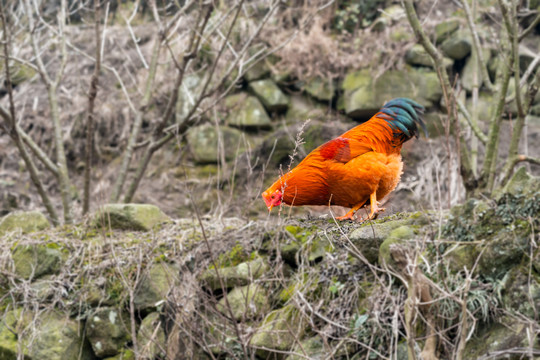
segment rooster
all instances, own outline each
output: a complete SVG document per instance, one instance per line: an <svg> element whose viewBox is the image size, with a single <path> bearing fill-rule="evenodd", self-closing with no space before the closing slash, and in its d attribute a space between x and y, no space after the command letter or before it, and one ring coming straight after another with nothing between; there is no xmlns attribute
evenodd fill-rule
<svg viewBox="0 0 540 360"><path fill-rule="evenodd" d="M347 214L335 219L342 220L353 220L355 212L367 204L371 204L371 212L362 221L374 219L385 208L380 208L378 202L395 189L400 180L403 166L400 152L402 144L418 134L420 125L427 137L426 125L421 118L425 107L407 98L397 98L388 102L369 120L351 129L340 136L323 144L314 150L294 168L279 179L262 194L264 200L269 211L283 203L291 206L314 205L335 205L351 208Z"/></svg>

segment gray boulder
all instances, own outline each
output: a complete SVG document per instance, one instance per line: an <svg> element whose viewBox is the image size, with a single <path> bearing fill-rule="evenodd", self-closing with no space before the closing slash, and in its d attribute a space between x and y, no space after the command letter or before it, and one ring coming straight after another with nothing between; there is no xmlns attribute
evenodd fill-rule
<svg viewBox="0 0 540 360"><path fill-rule="evenodd" d="M12 231L19 229L24 233L29 233L34 231L38 231L46 229L50 227L49 221L47 219L42 213L38 211L34 211L22 212L17 211L8 214L0 219L0 236Z"/></svg>
<svg viewBox="0 0 540 360"><path fill-rule="evenodd" d="M87 319L87 336L96 355L100 357L112 356L117 355L124 346L131 338L129 330L129 316L120 310L115 308L103 308L98 310Z"/></svg>
<svg viewBox="0 0 540 360"><path fill-rule="evenodd" d="M55 274L59 272L64 263L64 256L60 250L50 247L45 244L37 244L33 245L21 245L16 247L12 256L15 267L15 273L19 276L25 279L36 279L42 276L50 274Z"/></svg>
<svg viewBox="0 0 540 360"><path fill-rule="evenodd" d="M432 70L407 67L402 70L391 70L386 72L374 81L371 71L368 69L363 69L359 71L348 74L344 80L342 87L344 92L343 97L343 103L344 109L348 116L360 120L367 120L379 110L385 102L397 97L401 97L406 96L418 102L424 106L429 107L439 103L442 96L442 90L436 73Z"/></svg>
<svg viewBox="0 0 540 360"><path fill-rule="evenodd" d="M148 204L106 204L94 213L93 222L94 226L100 228L100 227L107 228L125 230L147 231L151 230L154 226L170 221L170 218L166 215L156 206Z"/></svg>
<svg viewBox="0 0 540 360"><path fill-rule="evenodd" d="M187 136L187 141L190 149L196 162L201 164L214 163L218 163L223 155L223 158L228 161L234 158L237 149L242 150L242 146L238 147L242 142L242 132L236 129L225 126L217 128L209 124L199 126L188 129Z"/></svg>
<svg viewBox="0 0 540 360"><path fill-rule="evenodd" d="M271 79L265 79L252 82L250 82L248 86L249 88L261 102L269 113L285 113L289 105L289 101L287 97Z"/></svg>
<svg viewBox="0 0 540 360"><path fill-rule="evenodd" d="M157 306L159 302L164 301L173 287L178 285L180 281L179 269L177 265L164 263L157 263L152 266L148 272L144 274L142 279L135 291L134 302L136 309L141 310L151 309Z"/></svg>
<svg viewBox="0 0 540 360"><path fill-rule="evenodd" d="M228 125L236 127L254 130L261 129L267 129L271 128L271 122L269 116L260 102L256 97L247 95L246 93L241 93L233 95L226 98L224 102L225 106L228 110L228 115L226 121Z"/></svg>
<svg viewBox="0 0 540 360"><path fill-rule="evenodd" d="M443 42L441 46L444 55L448 57L456 60L460 60L464 58L470 54L472 46L472 40L470 34L466 31L458 31Z"/></svg>

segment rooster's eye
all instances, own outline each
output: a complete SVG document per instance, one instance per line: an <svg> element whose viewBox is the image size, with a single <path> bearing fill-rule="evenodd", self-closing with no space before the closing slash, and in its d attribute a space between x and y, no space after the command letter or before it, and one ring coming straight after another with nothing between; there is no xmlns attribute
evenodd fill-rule
<svg viewBox="0 0 540 360"><path fill-rule="evenodd" d="M273 195L270 197L273 199L276 197Z"/></svg>

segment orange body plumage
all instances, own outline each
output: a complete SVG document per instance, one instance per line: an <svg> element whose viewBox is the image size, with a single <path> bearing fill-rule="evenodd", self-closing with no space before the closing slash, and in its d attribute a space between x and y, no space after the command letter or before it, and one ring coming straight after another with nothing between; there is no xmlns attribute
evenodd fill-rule
<svg viewBox="0 0 540 360"><path fill-rule="evenodd" d="M403 166L400 153L402 144L414 136L418 136L418 124L426 131L422 119L423 107L410 99L399 98L390 101L368 121L355 127L336 138L320 146L314 150L292 170L285 174L263 193L263 197L269 210L282 203L293 206L312 205L337 205L351 208L348 214L338 219L352 219L355 212L364 205L371 204L371 213L368 218L374 218L379 210L377 202L393 191L399 182Z"/></svg>

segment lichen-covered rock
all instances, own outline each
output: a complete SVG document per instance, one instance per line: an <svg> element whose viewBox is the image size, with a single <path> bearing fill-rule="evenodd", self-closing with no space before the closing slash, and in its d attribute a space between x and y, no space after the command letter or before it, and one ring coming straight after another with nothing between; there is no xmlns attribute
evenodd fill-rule
<svg viewBox="0 0 540 360"><path fill-rule="evenodd" d="M325 79L320 77L316 77L307 80L302 88L305 92L314 98L321 101L329 102L334 98L335 94L335 87L332 79Z"/></svg>
<svg viewBox="0 0 540 360"><path fill-rule="evenodd" d="M309 119L313 121L314 120L322 120L326 118L326 110L324 106L311 101L305 97L300 95L292 95L290 98L290 105L285 116L288 122L294 123L303 122Z"/></svg>
<svg viewBox="0 0 540 360"><path fill-rule="evenodd" d="M271 121L266 111L258 99L245 93L240 93L227 97L224 102L224 103L228 110L229 114L225 122L231 126L248 129L267 129L271 128Z"/></svg>
<svg viewBox="0 0 540 360"><path fill-rule="evenodd" d="M29 233L34 231L38 231L46 229L50 227L49 221L47 219L41 212L37 211L28 211L26 212L13 212L8 214L0 219L0 236L4 235L7 232L13 231L19 229L24 233Z"/></svg>
<svg viewBox="0 0 540 360"><path fill-rule="evenodd" d="M444 41L441 46L444 55L448 57L456 60L460 60L464 58L470 54L472 45L472 40L470 34L466 31L458 31Z"/></svg>
<svg viewBox="0 0 540 360"><path fill-rule="evenodd" d="M104 360L135 360L136 358L134 352L131 350L126 349L122 349L117 355L110 357L104 358Z"/></svg>
<svg viewBox="0 0 540 360"><path fill-rule="evenodd" d="M64 257L61 251L52 246L44 244L34 245L21 245L16 247L12 256L15 267L15 273L19 276L26 279L36 279L45 275L58 273L63 265L64 261Z"/></svg>
<svg viewBox="0 0 540 360"><path fill-rule="evenodd" d="M402 6L398 5L391 5L383 10L380 15L373 23L371 29L378 32L383 31L386 27L391 25L396 22L405 18L406 17L405 12Z"/></svg>
<svg viewBox="0 0 540 360"><path fill-rule="evenodd" d="M435 27L435 39L437 44L440 44L456 31L460 25L460 20L453 18L455 19L449 19L445 21L438 23Z"/></svg>
<svg viewBox="0 0 540 360"><path fill-rule="evenodd" d="M289 101L287 97L272 80L268 79L263 79L265 80L260 80L249 83L249 89L254 93L264 106L268 112L273 113L285 113L289 105Z"/></svg>
<svg viewBox="0 0 540 360"><path fill-rule="evenodd" d="M208 269L202 274L201 279L209 289L214 290L221 289L220 277L223 282L223 284L226 288L230 288L247 285L268 271L268 265L263 258L258 258L251 261L240 263L240 265L221 268L216 269L212 268ZM219 278L217 274L219 271Z"/></svg>
<svg viewBox="0 0 540 360"><path fill-rule="evenodd" d="M148 204L106 204L95 213L93 223L95 227L100 227L124 230L149 231L155 226L170 221L170 218L161 211L157 206Z"/></svg>
<svg viewBox="0 0 540 360"><path fill-rule="evenodd" d="M31 79L37 74L34 68L22 63L14 61L15 62L10 62L9 66L10 74L11 81L13 86L19 85L26 81ZM4 65L6 64L2 63L0 65L0 72L5 74Z"/></svg>
<svg viewBox="0 0 540 360"><path fill-rule="evenodd" d="M280 250L284 259L291 265L299 265L296 259L296 255L300 250L302 252L309 262L316 262L324 258L325 254L332 251L332 249L327 239L323 237L316 235L316 230L297 226L290 225L285 228L295 239L295 240L280 245Z"/></svg>
<svg viewBox="0 0 540 360"><path fill-rule="evenodd" d="M308 358L311 360L324 360L330 349L325 349L323 340L320 337L316 336L315 337L309 338L302 341L298 344L292 350L293 354L286 357L286 360L300 360Z"/></svg>
<svg viewBox="0 0 540 360"><path fill-rule="evenodd" d="M166 342L164 328L160 318L160 314L156 312L152 312L143 319L137 334L137 343L140 350L139 354L140 358L149 360L159 358L165 358Z"/></svg>
<svg viewBox="0 0 540 360"><path fill-rule="evenodd" d="M204 83L198 75L193 73L185 76L182 83L179 88L178 95L178 99L176 105L176 121L180 123L185 120L186 116L190 113L193 107L196 100L196 97L200 95L200 92Z"/></svg>
<svg viewBox="0 0 540 360"><path fill-rule="evenodd" d="M33 321L34 314L27 310L17 309L4 313L0 322L0 359L13 360L24 358L34 360L38 359L57 360L73 359L90 360L95 358L89 344L81 335L83 327L78 321L70 319L68 315L57 311L50 311L40 312L37 321Z"/></svg>
<svg viewBox="0 0 540 360"><path fill-rule="evenodd" d="M129 319L127 314L122 313L122 311L116 308L111 308L107 307L98 310L87 319L87 337L90 342L95 354L99 357L113 356L118 354L123 347L131 338L129 330Z"/></svg>
<svg viewBox="0 0 540 360"><path fill-rule="evenodd" d="M444 257L451 271L455 272L459 272L465 270L469 272L472 270L479 254L476 244L470 244L464 243L464 244L449 248L445 253Z"/></svg>
<svg viewBox="0 0 540 360"><path fill-rule="evenodd" d="M384 240L388 238L392 233L396 229L411 223L411 221L406 219L401 220L389 221L382 223L366 224L354 230L349 234L349 238L370 263L376 263L379 258L379 249Z"/></svg>
<svg viewBox="0 0 540 360"><path fill-rule="evenodd" d="M474 83L473 77L475 64L478 60L477 61L477 56L475 51L473 51L470 57L467 58L465 65L461 73L461 83L464 89L468 91L468 92L472 92ZM491 51L488 49L481 49L484 61L489 61L491 56ZM477 68L478 85L482 88L483 80L483 74L480 68ZM490 111L486 112L489 116Z"/></svg>
<svg viewBox="0 0 540 360"><path fill-rule="evenodd" d="M511 313L520 314L529 319L534 319L540 306L540 275L534 271L530 271L528 264L524 266L514 268L504 277L503 292L503 302L505 309Z"/></svg>
<svg viewBox="0 0 540 360"><path fill-rule="evenodd" d="M401 97L405 94L424 106L429 107L439 103L442 95L442 91L436 73L430 69L408 67L402 70L391 70L386 72L374 81L370 69L363 69L359 71L348 74L342 83L344 109L348 116L361 120L367 120L379 110L385 102L397 97Z"/></svg>
<svg viewBox="0 0 540 360"><path fill-rule="evenodd" d="M408 264L403 262L405 253L408 252L412 245L408 242L415 237L413 229L408 226L401 226L391 231L386 240L384 240L379 249L379 263L390 267L397 271L403 271Z"/></svg>
<svg viewBox="0 0 540 360"><path fill-rule="evenodd" d="M507 194L517 195L525 193L540 191L540 178L535 177L528 173L525 167L520 167L506 184L498 195Z"/></svg>
<svg viewBox="0 0 540 360"><path fill-rule="evenodd" d="M243 75L244 79L248 82L256 81L269 76L271 71L266 59L262 59L264 60L259 61L255 64L248 70Z"/></svg>
<svg viewBox="0 0 540 360"><path fill-rule="evenodd" d="M266 310L269 309L269 304L268 295L265 289L261 286L257 284L253 284L241 287L237 287L232 290L223 298L218 302L217 309L226 316L230 316L230 310L234 319L238 321L251 319L265 314Z"/></svg>
<svg viewBox="0 0 540 360"><path fill-rule="evenodd" d="M171 289L179 284L180 280L180 271L177 265L164 263L160 262L152 265L149 271L144 274L140 283L135 291L134 302L136 309L140 310L144 310L155 307L161 301L165 300Z"/></svg>
<svg viewBox="0 0 540 360"><path fill-rule="evenodd" d="M408 50L405 56L405 60L408 64L412 65L429 67L434 68L433 62L429 54L425 51L424 47L420 44L415 44L412 48ZM443 59L443 64L446 69L451 68L453 64L453 60L445 57Z"/></svg>
<svg viewBox="0 0 540 360"><path fill-rule="evenodd" d="M527 348L531 345L528 340L528 325L525 323L521 323L511 318L504 318L499 322L485 325L471 340L466 343L464 354L464 359L479 359L498 352L505 352L509 349L520 348ZM533 339L533 348L537 348L539 344L537 339ZM519 354L514 357L504 357L510 359L520 359Z"/></svg>
<svg viewBox="0 0 540 360"><path fill-rule="evenodd" d="M23 355L27 358L29 354L29 350L22 341L23 337L22 336L23 332L31 321L31 314L24 312L21 307L3 314L0 323L0 359L11 360L18 360L18 354Z"/></svg>
<svg viewBox="0 0 540 360"><path fill-rule="evenodd" d="M242 132L236 129L225 126L216 127L209 124L205 124L200 126L194 127L188 130L187 135L187 141L190 149L196 162L202 164L217 163L223 158L228 161L234 158L237 148L240 152L244 148L238 145L242 143Z"/></svg>
<svg viewBox="0 0 540 360"><path fill-rule="evenodd" d="M258 348L273 349L280 351L289 351L295 344L295 339L300 339L306 330L307 323L298 309L291 305L288 305L280 309L273 311L266 316L261 326L256 332L251 339L250 345ZM268 351L257 350L258 355L264 357L268 355Z"/></svg>
<svg viewBox="0 0 540 360"><path fill-rule="evenodd" d="M482 121L489 122L491 115L491 109L494 103L493 95L489 93L485 92L480 92L479 95L477 104L478 112L478 118ZM470 113L472 106L472 97L467 97L465 103Z"/></svg>

